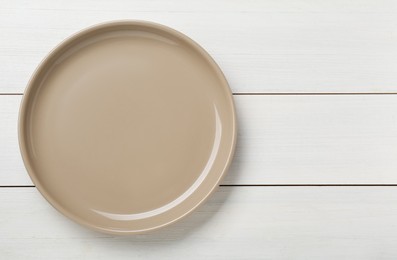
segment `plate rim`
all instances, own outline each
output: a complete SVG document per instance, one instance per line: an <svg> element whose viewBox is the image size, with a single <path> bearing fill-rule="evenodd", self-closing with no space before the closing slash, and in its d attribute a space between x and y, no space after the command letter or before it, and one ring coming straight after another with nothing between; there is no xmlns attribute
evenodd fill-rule
<svg viewBox="0 0 397 260"><path fill-rule="evenodd" d="M41 61L32 74L25 88L19 108L18 119L18 139L19 149L26 169L30 178L37 189L43 197L47 200L49 204L59 212L76 223L92 230L112 235L125 235L145 233L159 229L170 225L189 215L208 200L218 188L228 171L232 162L236 148L237 136L237 119L234 99L232 91L223 72L215 61L206 50L188 36L170 27L154 22L142 20L114 20L93 25L82 29L72 34L63 40L53 48ZM27 116L28 101L35 90L35 81L39 76L40 72L45 71L47 65L51 63L51 59L59 53L67 49L69 44L73 44L75 41L96 31L107 28L112 29L120 26L129 26L146 27L159 30L186 42L190 48L199 53L209 64L212 69L222 81L222 86L227 94L227 98L231 105L232 130L231 147L228 153L223 169L218 179L213 185L209 192L197 203L182 214L168 222L149 228L138 230L124 230L103 228L90 222L76 216L57 202L47 191L38 179L36 172L33 168L26 143L25 132L25 120Z"/></svg>

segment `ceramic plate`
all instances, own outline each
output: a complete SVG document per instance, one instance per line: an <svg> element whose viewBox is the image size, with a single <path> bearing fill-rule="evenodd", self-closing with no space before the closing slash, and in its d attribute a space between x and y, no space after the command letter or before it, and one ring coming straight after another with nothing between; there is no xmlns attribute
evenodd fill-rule
<svg viewBox="0 0 397 260"><path fill-rule="evenodd" d="M232 158L236 137L236 122L232 95L224 76L211 57L197 44L179 32L161 25L136 21L124 21L102 24L82 31L61 43L41 64L32 77L23 97L19 120L19 139L22 156L29 175L40 192L55 208L68 217L79 223L97 230L114 234L126 234L143 232L159 228L174 222L198 207L216 188L225 174Z"/></svg>

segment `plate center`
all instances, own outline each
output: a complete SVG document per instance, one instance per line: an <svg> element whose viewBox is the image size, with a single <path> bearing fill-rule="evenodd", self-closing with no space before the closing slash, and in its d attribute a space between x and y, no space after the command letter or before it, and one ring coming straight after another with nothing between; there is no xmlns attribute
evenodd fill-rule
<svg viewBox="0 0 397 260"><path fill-rule="evenodd" d="M206 91L219 84L216 76L208 76L208 63L197 54L187 51L185 47L177 42L147 33L139 32L117 37L110 33L88 44L84 43L74 51L64 55L63 62L53 68L51 72L42 83L33 107L31 131L32 135L31 145L37 160L40 174L39 178L50 190L53 196L65 204L76 205L77 202L93 210L118 214L137 214L153 210L173 201L179 197L193 185L205 168L214 148L216 129L216 106L213 97ZM47 163L39 163L43 159Z"/></svg>

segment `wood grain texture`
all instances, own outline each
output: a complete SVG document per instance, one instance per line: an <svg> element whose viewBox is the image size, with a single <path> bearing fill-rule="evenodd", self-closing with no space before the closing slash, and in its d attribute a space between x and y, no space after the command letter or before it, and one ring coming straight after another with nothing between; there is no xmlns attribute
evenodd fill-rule
<svg viewBox="0 0 397 260"><path fill-rule="evenodd" d="M89 231L68 220L55 211L38 193L34 188L14 189L0 189L0 254L3 259L187 259L316 259L374 259L381 260L397 258L395 243L397 236L397 189L392 187L227 187L222 187L212 198L197 211L180 222L162 230L144 235L125 237L113 237Z"/></svg>
<svg viewBox="0 0 397 260"><path fill-rule="evenodd" d="M225 73L234 92L397 92L397 2L392 0L332 1L316 1L308 0L288 1L284 0L254 1L185 1L180 0L164 1L125 0L113 1L86 0L82 1L61 1L40 0L36 1L0 1L0 93L22 93L30 76L38 64L51 49L68 36L88 26L105 21L125 19L140 19L153 21L165 24L183 32L201 44L217 61Z"/></svg>
<svg viewBox="0 0 397 260"><path fill-rule="evenodd" d="M237 149L231 169L223 184L239 185L244 184L397 184L397 113L397 95L270 95L245 96L235 96L239 127ZM21 96L0 96L0 158L0 185L32 185L20 156L17 139L17 115Z"/></svg>

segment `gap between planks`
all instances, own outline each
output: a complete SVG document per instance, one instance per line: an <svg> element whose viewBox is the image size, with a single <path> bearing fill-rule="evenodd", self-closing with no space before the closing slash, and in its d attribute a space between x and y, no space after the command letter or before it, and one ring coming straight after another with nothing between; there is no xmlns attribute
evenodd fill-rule
<svg viewBox="0 0 397 260"><path fill-rule="evenodd" d="M397 92L327 92L301 92L303 93L297 92L290 92L286 93L282 92L272 92L268 93L256 92L239 92L235 93L231 93L236 96L242 95L241 96L245 95L249 96L250 95L254 96L263 95L263 96L270 95L276 95L274 96L281 95L311 95L397 95ZM22 96L25 94L21 93L0 93L0 96Z"/></svg>
<svg viewBox="0 0 397 260"><path fill-rule="evenodd" d="M221 187L397 187L397 184L222 184L218 186ZM3 188L34 188L37 186L33 185L0 185L0 189Z"/></svg>

